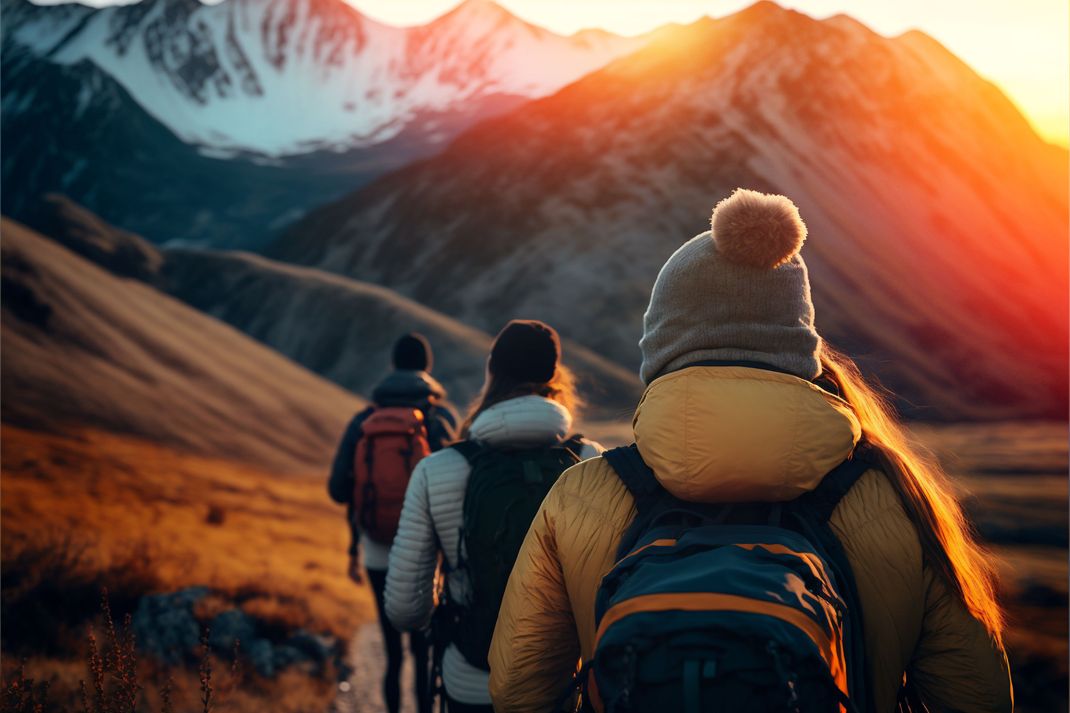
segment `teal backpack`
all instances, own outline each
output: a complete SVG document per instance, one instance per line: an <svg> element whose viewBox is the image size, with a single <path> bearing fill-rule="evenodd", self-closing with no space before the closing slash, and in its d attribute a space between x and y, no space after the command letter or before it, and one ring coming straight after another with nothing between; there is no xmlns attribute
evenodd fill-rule
<svg viewBox="0 0 1070 713"><path fill-rule="evenodd" d="M467 459L471 467L463 507L462 525L458 556L458 568L466 571L469 583L469 596L466 602L449 601L452 611L451 640L471 665L489 671L488 655L492 637L508 579L530 525L547 493L564 471L579 462L583 443L577 434L559 445L529 449L497 449L472 441L465 441L451 446Z"/></svg>
<svg viewBox="0 0 1070 713"><path fill-rule="evenodd" d="M860 610L855 582L843 549L828 523L835 506L872 463L864 443L850 458L827 475L817 489L792 502L703 505L680 501L663 489L634 446L607 451L603 456L635 499L638 514L621 541L617 564L602 580L596 599L597 636L594 655L577 678L587 704L600 713L743 711L790 713L852 713L868 708Z"/></svg>

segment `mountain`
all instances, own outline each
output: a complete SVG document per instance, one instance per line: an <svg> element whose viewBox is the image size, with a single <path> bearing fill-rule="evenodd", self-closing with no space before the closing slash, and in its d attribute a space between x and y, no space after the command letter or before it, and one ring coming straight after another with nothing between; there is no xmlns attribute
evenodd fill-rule
<svg viewBox="0 0 1070 713"><path fill-rule="evenodd" d="M5 423L46 431L65 432L82 427L130 435L195 454L223 458L278 472L295 472L326 466L345 423L363 402L231 328L135 280L117 277L19 224L3 218L2 267L2 418Z"/></svg>
<svg viewBox="0 0 1070 713"><path fill-rule="evenodd" d="M274 157L376 145L401 135L411 124L440 128L438 140L445 139L453 114L477 114L493 97L541 97L643 44L644 40L591 31L566 38L524 22L489 0L469 0L429 24L405 29L375 22L341 0L229 0L209 5L193 0L152 0L94 10L80 6L36 7L23 0L5 1L5 40L64 66L88 60L119 82L139 104L186 142L226 154L245 152Z"/></svg>
<svg viewBox="0 0 1070 713"><path fill-rule="evenodd" d="M143 110L122 86L87 59L71 65L61 65L5 48L0 74L3 91L3 120L0 126L0 142L4 146L0 198L6 214L34 227L48 215L41 196L55 192L73 195L97 212L137 233L158 236L162 240L241 246L257 246L281 224L298 216L304 208L342 194L375 176L381 169L400 165L408 154L401 150L379 163L369 154L362 163L343 165L339 156L308 155L285 165L267 165L241 157L224 159L205 156Z"/></svg>
<svg viewBox="0 0 1070 713"><path fill-rule="evenodd" d="M434 375L449 389L455 402L463 406L477 394L484 377L484 365L493 337L385 288L314 269L284 264L251 254L177 248L160 249L137 235L114 228L85 209L59 196L50 196L42 230L63 245L114 274L137 278L205 313L222 320L353 393L369 395L387 369L394 339L406 331L419 331L427 336L435 349ZM602 358L575 343L564 344L565 360L579 375L581 390L591 405L588 413L599 418L617 418L629 413L640 395L637 374Z"/></svg>
<svg viewBox="0 0 1070 713"><path fill-rule="evenodd" d="M26 0L3 0L2 102L2 199L5 214L33 226L41 218L43 194L62 192L114 223L158 241L256 250L310 208L329 202L404 164L431 154L465 128L550 92L645 41L589 31L565 38L520 21L489 1L470 0L427 26L392 28L364 17L342 0L230 0L207 6L196 0L147 0L136 4L95 9L76 4L37 6Z"/></svg>
<svg viewBox="0 0 1070 713"><path fill-rule="evenodd" d="M804 254L811 270L820 331L900 396L899 406L915 417L960 419L1065 416L1067 401L1067 151L1044 143L1005 96L931 38L917 32L886 39L844 15L820 21L764 1L734 15L673 30L635 53L523 109L472 127L432 159L409 166L307 216L266 252L273 257L380 283L477 327L487 327L515 314L544 318L566 335L622 365L636 367L642 314L657 270L679 244L707 228L712 205L738 186L786 194L798 204L811 234Z"/></svg>

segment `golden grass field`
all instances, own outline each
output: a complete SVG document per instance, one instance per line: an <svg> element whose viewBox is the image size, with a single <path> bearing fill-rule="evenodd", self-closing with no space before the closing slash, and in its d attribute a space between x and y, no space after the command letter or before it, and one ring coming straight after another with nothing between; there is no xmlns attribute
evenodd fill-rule
<svg viewBox="0 0 1070 713"><path fill-rule="evenodd" d="M53 435L4 425L2 432L2 557L6 568L33 548L74 548L82 552L76 563L86 581L111 587L115 598L142 593L133 590L169 591L192 585L207 585L220 594L204 604L238 602L248 613L289 628L306 627L348 640L359 624L373 617L369 592L352 584L344 574L347 534L341 511L326 496L323 473L281 476L217 459L192 456L132 438L92 430ZM931 447L954 475L983 534L989 535L1003 575L1002 586L1011 625L1007 636L1021 712L1065 709L1067 672L1066 426L1062 424L1003 425L922 427L915 430L921 441ZM218 710L326 711L334 692L333 681L289 670L272 680L247 678ZM67 633L65 652L30 656L26 676L52 682L51 699L73 704L79 679L86 677L82 630ZM145 662L147 711L159 697L153 688L169 674L176 678L176 710L199 710L196 673L185 669L167 672ZM588 424L586 431L610 444L628 436L620 425ZM9 654L3 663L8 678L16 661ZM224 681L227 664L220 662Z"/></svg>
<svg viewBox="0 0 1070 713"><path fill-rule="evenodd" d="M92 431L56 436L3 426L2 559L9 564L28 548L74 548L84 552L77 565L104 576L83 575L124 595L124 588L146 587L166 591L202 584L238 601L249 614L291 628L303 627L347 640L361 622L373 615L368 591L354 586L345 575L347 533L341 510L327 499L322 473L284 478L219 460L190 456L130 438ZM261 710L269 698L272 711L324 711L333 693L333 683L290 671L274 681L242 686L225 710ZM54 676L51 699L73 701L79 678L86 678L81 649L71 650L67 656L30 659L26 676L39 680ZM5 659L5 673L11 672L11 656ZM183 689L196 688L196 676Z"/></svg>

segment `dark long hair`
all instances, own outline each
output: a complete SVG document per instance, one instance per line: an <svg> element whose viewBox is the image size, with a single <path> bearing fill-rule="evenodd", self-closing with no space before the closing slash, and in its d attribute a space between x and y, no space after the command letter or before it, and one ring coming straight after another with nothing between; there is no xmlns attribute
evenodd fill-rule
<svg viewBox="0 0 1070 713"><path fill-rule="evenodd" d="M877 451L879 465L898 493L907 514L917 531L925 560L957 596L976 619L983 623L992 639L1001 643L1005 618L996 598L996 576L991 556L977 541L945 473L931 456L923 455L910 439L885 399L867 383L851 359L825 345L822 364L825 375L832 380L859 420L864 436Z"/></svg>
<svg viewBox="0 0 1070 713"><path fill-rule="evenodd" d="M478 416L493 405L521 396L536 395L552 400L560 404L572 414L575 419L584 402L577 393L574 374L565 366L559 362L551 379L543 383L520 382L507 376L491 374L488 368L484 384L478 396L474 399L462 424L459 435L462 440L468 438L471 425Z"/></svg>

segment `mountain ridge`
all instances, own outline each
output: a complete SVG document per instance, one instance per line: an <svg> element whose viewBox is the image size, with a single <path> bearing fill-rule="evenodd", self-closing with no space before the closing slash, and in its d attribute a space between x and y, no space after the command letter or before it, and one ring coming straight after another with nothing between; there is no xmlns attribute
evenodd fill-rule
<svg viewBox="0 0 1070 713"><path fill-rule="evenodd" d="M434 375L461 405L472 400L483 384L485 363L493 335L465 324L381 286L306 267L275 262L257 254L182 248L158 248L140 236L116 228L62 196L50 196L40 230L58 243L115 275L132 277L209 316L226 323L350 392L369 396L380 379L388 371L392 346L398 334L417 330L429 338L436 352ZM630 413L640 394L638 375L568 340L562 345L566 363L577 373L581 392L590 404L589 413L596 418L622 417Z"/></svg>
<svg viewBox="0 0 1070 713"><path fill-rule="evenodd" d="M476 325L521 312L554 322L565 334L624 365L636 364L640 318L656 271L676 246L702 229L716 200L739 185L789 195L799 204L812 236L805 255L814 275L820 328L902 396L899 405L913 415L947 418L993 418L1064 413L1066 373L1061 346L1066 240L1066 153L1041 140L1009 100L939 45L881 36L858 23L819 21L764 1L727 18L702 20L658 39L551 95L468 129L437 155L399 170L305 217L266 251L271 256L397 287L404 294ZM607 296L586 275L595 275L610 288Z"/></svg>
<svg viewBox="0 0 1070 713"><path fill-rule="evenodd" d="M454 11L416 28L398 28L373 21L341 0L229 0L208 6L196 0L155 0L97 9L72 3L43 6L24 0L3 0L3 136L3 202L6 215L31 225L41 218L41 197L49 192L68 195L115 224L165 243L257 250L310 209L360 187L384 173L431 154L468 126L510 110L645 42L644 37L622 38L604 32L564 38L519 19L492 3L459 5Z"/></svg>
<svg viewBox="0 0 1070 713"><path fill-rule="evenodd" d="M4 0L13 21L4 34L7 40L61 65L88 59L119 81L137 102L186 142L217 151L283 157L323 149L334 151L372 146L399 136L421 114L433 128L436 113L453 114L461 104L482 102L495 95L529 98L550 92L643 43L643 37L627 38L609 34L565 37L528 23L493 3L465 3L424 25L404 28L379 23L341 0L228 0L208 6L196 0L153 0L92 10L29 8L27 0Z"/></svg>

